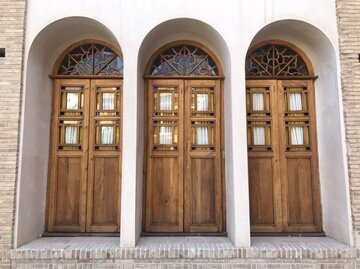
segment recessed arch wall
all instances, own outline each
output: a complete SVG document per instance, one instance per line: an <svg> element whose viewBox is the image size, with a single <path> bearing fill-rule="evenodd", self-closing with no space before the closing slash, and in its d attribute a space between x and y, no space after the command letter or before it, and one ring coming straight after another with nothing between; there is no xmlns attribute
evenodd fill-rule
<svg viewBox="0 0 360 269"><path fill-rule="evenodd" d="M246 220L241 221L240 216L243 210L248 213L246 209L240 210L241 212L235 210L235 204L243 202L245 209L248 202L246 191L241 195L235 195L240 186L233 186L237 184L242 184L234 174L234 166L243 165L235 162L233 155L239 145L232 137L233 131L232 114L237 112L232 107L231 68L230 52L226 42L216 29L204 22L195 19L187 18L180 18L166 21L153 28L144 38L141 44L138 55L137 76L137 98L138 132L137 143L139 147L137 151L137 190L136 197L137 209L142 205L142 187L143 177L142 173L144 145L143 141L144 137L144 121L143 117L144 113L144 82L143 77L146 64L151 57L160 47L171 42L181 40L189 40L198 42L209 48L219 59L224 70L225 79L224 82L224 110L225 146L225 167L226 201L227 231L229 236L236 245L248 245L250 241L249 224ZM136 238L140 235L142 215L140 210L136 214L135 222L136 228ZM247 190L247 185L239 188ZM123 207L122 212L127 209ZM124 222L121 227L125 227ZM245 162L244 167L247 167Z"/></svg>
<svg viewBox="0 0 360 269"><path fill-rule="evenodd" d="M60 53L73 43L86 39L97 39L107 42L120 49L119 43L112 32L103 24L93 19L84 17L68 17L56 21L50 24L40 31L32 43L25 59L24 82L21 134L20 157L18 179L16 227L14 245L19 246L42 235L45 225L45 212L47 187L50 125L51 103L52 82L49 76L52 72L56 60Z"/></svg>
<svg viewBox="0 0 360 269"><path fill-rule="evenodd" d="M353 245L349 193L348 178L346 162L341 94L338 72L338 55L336 54L334 46L324 33L317 28L305 22L294 20L281 20L270 24L261 29L255 36L251 42L249 48L262 41L277 39L286 41L292 43L301 49L307 55L311 62L318 78L315 82L315 89L318 144L319 166L323 227L326 234L339 241Z"/></svg>

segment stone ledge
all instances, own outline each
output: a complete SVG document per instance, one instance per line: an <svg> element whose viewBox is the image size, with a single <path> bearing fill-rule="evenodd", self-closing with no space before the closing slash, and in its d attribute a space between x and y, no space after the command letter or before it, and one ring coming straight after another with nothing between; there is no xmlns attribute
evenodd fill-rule
<svg viewBox="0 0 360 269"><path fill-rule="evenodd" d="M129 259L142 260L151 259L267 259L284 259L289 260L306 259L339 260L356 259L358 253L356 249L343 244L329 238L287 238L259 237L253 238L251 247L247 248L235 248L227 238L180 237L182 238L140 238L137 248L119 248L119 238L72 238L68 239L60 238L43 238L35 240L17 249L13 249L8 254L11 260L87 260L114 259L114 260Z"/></svg>

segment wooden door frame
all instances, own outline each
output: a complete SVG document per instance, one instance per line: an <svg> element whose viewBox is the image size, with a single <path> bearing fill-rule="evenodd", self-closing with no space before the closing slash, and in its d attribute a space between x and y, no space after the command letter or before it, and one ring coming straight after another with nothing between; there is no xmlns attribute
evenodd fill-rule
<svg viewBox="0 0 360 269"><path fill-rule="evenodd" d="M90 129L90 112L93 110L91 96L93 87L91 82L102 81L107 84L117 81L117 84L121 84L120 97L120 130L119 147L120 151L119 162L119 203L118 208L120 217L121 202L121 188L122 174L121 176L122 150L121 152L123 131L122 128L123 124L123 81L122 77L96 77L90 76L82 78L74 76L65 76L67 77L55 78L54 76L53 82L51 102L51 123L49 145L48 177L47 184L45 230L49 232L109 232L98 228L93 228L88 225L89 220L89 216L87 216L89 195L87 190L89 179L88 170L90 154L89 153L89 131L85 131ZM55 179L57 168L51 168L56 166L57 153L58 127L58 113L60 104L59 91L61 85L78 85L80 84L87 85L84 90L83 141L83 178L81 184L81 195L83 196L81 199L83 206L80 205L80 228L72 227L63 227L57 228L55 225L55 214L54 210L55 206L55 197L52 197L56 189ZM118 220L118 227L112 231L114 232L120 231L120 218Z"/></svg>
<svg viewBox="0 0 360 269"><path fill-rule="evenodd" d="M221 165L220 169L221 179L221 210L222 214L221 219L221 232L226 232L226 196L225 169L225 153L224 148L225 143L224 112L224 84L223 82L224 78L222 77L209 78L209 77L204 78L198 77L159 77L153 78L148 76L144 78L144 152L143 161L144 165L143 174L143 180L142 203L143 208L142 215L142 227L143 233L146 229L146 223L147 193L147 187L148 163L147 161L149 152L149 138L149 125L148 112L149 108L150 88L150 82L156 80L156 81L165 80L179 80L183 81L185 88L185 82L189 80L212 80L218 83L220 94L219 92L220 112L220 128L219 132L220 140L219 142L220 146L220 153ZM186 105L184 99L184 105ZM200 232L195 232L198 234Z"/></svg>
<svg viewBox="0 0 360 269"><path fill-rule="evenodd" d="M309 78L303 78L301 79L295 78L291 80L290 78L284 79L269 78L268 80L261 78L257 79L251 78L246 80L246 87L249 83L252 85L272 84L277 89L272 99L276 99L272 106L276 105L279 107L272 108L273 112L277 119L275 119L278 130L274 130L278 137L278 141L275 141L274 146L278 147L278 156L277 160L279 163L279 182L276 184L280 184L280 198L278 197L276 203L280 203L280 208L278 204L277 206L280 213L274 216L280 218L279 229L269 229L261 225L259 227L253 226L251 228L252 232L271 233L284 233L300 232L304 233L309 232L322 232L322 219L320 182L318 162L317 135L315 96L314 80ZM288 225L288 196L287 169L285 164L287 156L292 156L293 154L285 151L286 144L284 140L279 141L279 138L285 138L285 130L283 110L284 108L284 100L283 85L290 87L306 86L311 91L311 95L308 100L311 124L312 129L311 130L310 139L312 147L312 153L304 152L302 155L309 157L314 163L311 168L311 176L313 180L312 185L313 206L314 214L314 225L302 226L297 224L293 225ZM276 139L272 132L272 141L276 140ZM248 159L252 156L248 154Z"/></svg>

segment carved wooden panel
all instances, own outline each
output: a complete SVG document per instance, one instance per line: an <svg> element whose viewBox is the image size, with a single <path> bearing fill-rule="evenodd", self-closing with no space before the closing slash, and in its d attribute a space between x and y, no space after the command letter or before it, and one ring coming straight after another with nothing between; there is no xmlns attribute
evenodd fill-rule
<svg viewBox="0 0 360 269"><path fill-rule="evenodd" d="M56 73L57 75L72 76L98 76L121 75L123 74L123 61L121 56L116 53L113 49L105 45L97 43L85 43L70 49L70 50L60 57L63 57L57 61L59 61L58 71L57 69Z"/></svg>
<svg viewBox="0 0 360 269"><path fill-rule="evenodd" d="M301 55L300 55L294 50L288 46L282 44L278 44L267 44L251 51L248 55L246 59L246 77L269 77L273 78L280 77L298 77L309 76L311 75L309 71L305 61Z"/></svg>
<svg viewBox="0 0 360 269"><path fill-rule="evenodd" d="M193 76L191 77L198 76L198 77L205 76L214 76L219 75L219 71L217 66L214 60L211 56L202 49L193 45L181 44L166 49L160 52L156 59L152 62L149 75L154 76Z"/></svg>

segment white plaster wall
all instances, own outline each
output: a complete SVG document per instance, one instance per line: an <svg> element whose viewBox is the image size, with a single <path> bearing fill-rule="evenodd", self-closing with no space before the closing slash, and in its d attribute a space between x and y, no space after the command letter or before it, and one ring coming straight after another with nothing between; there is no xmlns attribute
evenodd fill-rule
<svg viewBox="0 0 360 269"><path fill-rule="evenodd" d="M291 26L285 23L282 27L288 29L281 36L284 40L293 41L308 53L312 61L319 61L325 59L323 55L316 56L316 48L334 46L336 53L329 51L331 60L321 63L312 62L318 74L328 78L330 69L332 78L322 87L330 87L333 97L318 113L318 123L319 129L331 124L321 118L331 103L337 106L331 113L338 122L339 130L335 139L336 144L331 152L338 154L341 163L345 165L343 131L340 98L337 46L337 38L335 0L304 0L300 2L293 0L224 0L220 1L206 0L183 0L181 3L163 0L109 0L103 1L89 0L85 2L78 0L28 0L25 51L24 105L23 110L21 159L19 178L17 233L15 244L19 245L38 236L43 230L44 195L46 183L47 151L48 131L44 131L38 139L28 140L32 130L27 123L32 121L27 112L37 113L32 104L42 103L50 96L26 100L32 96L28 91L51 91L51 86L47 76L50 72L55 56L71 42L94 36L121 45L124 57L124 106L122 194L121 246L134 246L140 234L141 226L141 218L143 167L143 89L142 70L152 51L168 42L177 39L189 38L205 43L215 52L222 62L225 70L225 108L226 158L227 206L228 233L236 246L246 246L250 245L247 170L245 88L244 61L248 48L256 34L266 25L274 21L294 19L309 23L316 31L299 30L295 39L291 31L301 28L300 24ZM346 165L336 170L336 179L333 184L341 182L342 186L338 191L344 202L341 208L344 212L342 219L345 224L343 232L333 232L332 237L351 244L351 229L349 219ZM76 16L89 18L98 23L82 24L77 20L65 19L65 26L42 32L46 27L59 19ZM41 153L32 172L28 169L32 159L31 148L26 148L26 143L41 143ZM329 232L338 229L337 221L324 222ZM320 158L329 153L325 150L328 142L319 142ZM27 198L37 195L36 206L32 207L27 206ZM22 226L25 209L30 210L28 214L30 225ZM49 121L48 106L47 110L39 111L43 119ZM166 21L178 19L179 25L173 24L173 32ZM324 95L317 95L317 104L319 108L324 104L320 100ZM330 165L323 162L320 168L325 171ZM329 202L324 193L323 204ZM324 131L318 130L320 135L325 136ZM36 42L39 37L45 39L41 42ZM329 214L325 207L324 218ZM38 188L28 187L35 183ZM261 34L258 38L263 38L267 35ZM322 186L322 192L328 193Z"/></svg>

